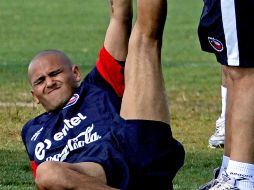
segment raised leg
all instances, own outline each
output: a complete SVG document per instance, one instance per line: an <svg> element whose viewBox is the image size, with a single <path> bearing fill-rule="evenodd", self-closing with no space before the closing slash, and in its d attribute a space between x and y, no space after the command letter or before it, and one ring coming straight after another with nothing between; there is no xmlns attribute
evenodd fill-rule
<svg viewBox="0 0 254 190"><path fill-rule="evenodd" d="M110 21L106 34L105 38L104 45L108 52L117 60L121 61L125 61L126 59L130 34L131 33L132 23L132 17L133 13L132 6L132 0L109 0L110 14Z"/></svg>
<svg viewBox="0 0 254 190"><path fill-rule="evenodd" d="M131 34L129 44L125 70L125 84L126 86L123 98L121 110L121 116L126 119L143 119L161 121L169 123L169 113L167 100L167 96L165 90L161 64L161 52L163 31L167 13L167 0L137 0L137 19Z"/></svg>

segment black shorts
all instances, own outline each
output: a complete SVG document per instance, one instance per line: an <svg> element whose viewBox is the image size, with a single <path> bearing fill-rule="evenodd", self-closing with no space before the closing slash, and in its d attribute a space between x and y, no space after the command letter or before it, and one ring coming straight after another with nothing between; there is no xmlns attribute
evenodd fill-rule
<svg viewBox="0 0 254 190"><path fill-rule="evenodd" d="M130 120L126 121L117 119L119 124L119 126L113 129L106 136L90 145L87 150L85 150L83 155L79 153L77 156L80 161L84 162L89 161L98 163L103 166L106 174L108 186L119 188L122 190L128 189L129 190L141 189L152 190L158 189L159 190L166 190L173 189L172 181L178 170L183 166L185 153L182 145L172 137L170 126L162 122L141 120Z"/></svg>
<svg viewBox="0 0 254 190"><path fill-rule="evenodd" d="M254 6L254 1L252 0L204 0L204 5L202 14L200 20L198 31L199 38L202 50L216 54L217 61L224 65L230 66L247 67L254 67L253 54L254 56L254 48L251 46L254 44L254 40L253 36L254 32L254 12L253 14Z"/></svg>

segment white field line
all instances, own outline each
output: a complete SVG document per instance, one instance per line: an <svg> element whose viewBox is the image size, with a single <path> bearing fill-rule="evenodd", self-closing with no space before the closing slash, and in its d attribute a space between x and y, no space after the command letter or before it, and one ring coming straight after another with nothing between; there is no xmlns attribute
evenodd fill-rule
<svg viewBox="0 0 254 190"><path fill-rule="evenodd" d="M0 107L36 107L36 104L31 102L32 103L26 102L0 102Z"/></svg>
<svg viewBox="0 0 254 190"><path fill-rule="evenodd" d="M181 68L185 67L189 68L202 67L216 67L218 66L218 62L217 64L205 63L185 63L175 64L171 64L165 63L165 60L163 64L163 65L167 67L173 67L171 68L180 67ZM0 102L0 107L35 107L38 105L32 102ZM92 64L90 65L85 65L88 66L93 66Z"/></svg>

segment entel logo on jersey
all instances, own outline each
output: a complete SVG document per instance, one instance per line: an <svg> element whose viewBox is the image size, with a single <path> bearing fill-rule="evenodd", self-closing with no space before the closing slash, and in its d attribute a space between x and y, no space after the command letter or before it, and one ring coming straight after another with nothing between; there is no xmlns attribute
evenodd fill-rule
<svg viewBox="0 0 254 190"><path fill-rule="evenodd" d="M224 49L223 46L222 42L221 42L218 40L212 37L208 37L208 40L211 46L218 52L224 51L222 50Z"/></svg>
<svg viewBox="0 0 254 190"><path fill-rule="evenodd" d="M59 153L48 157L46 160L64 161L69 153L72 151L85 146L85 144L88 144L98 140L102 137L96 133L98 132L93 132L94 126L92 123L91 126L88 126L85 131L82 132L77 136L73 138L67 139L67 143L62 151ZM81 122L87 118L87 117L83 115L80 113L70 119L63 119L64 125L60 132L55 133L53 137L54 141L60 141L64 139L68 134L69 130L73 129L78 126ZM42 142L40 142L36 145L35 150L35 155L38 160L42 160L45 158L46 154L46 150L49 150L52 146L52 140L46 139ZM42 129L38 131L41 132Z"/></svg>
<svg viewBox="0 0 254 190"><path fill-rule="evenodd" d="M66 159L70 152L71 152L79 148L83 147L87 144L89 144L98 140L102 137L96 133L98 132L92 132L94 128L94 126L93 124L87 128L86 131L82 132L77 136L71 139L68 139L68 140L65 146L61 152L54 155L52 155L46 158L46 161L63 161Z"/></svg>
<svg viewBox="0 0 254 190"><path fill-rule="evenodd" d="M70 152L71 152L79 148L83 147L87 144L89 144L98 140L102 137L96 133L98 132L93 132L94 127L93 123L92 125L88 127L85 131L80 133L80 134L73 138L67 140L66 144L60 153L58 153L54 155L52 155L46 158L46 161L64 161ZM52 144L52 143L49 139L45 139L44 142L40 142L36 145L35 150L35 155L38 160L42 160L45 158L46 154L46 150L48 150L51 148Z"/></svg>
<svg viewBox="0 0 254 190"><path fill-rule="evenodd" d="M78 94L74 94L71 99L70 99L66 105L63 109L64 109L73 105L78 101L79 97L79 95Z"/></svg>
<svg viewBox="0 0 254 190"><path fill-rule="evenodd" d="M72 129L77 126L82 122L80 121L86 120L84 119L88 118L80 113L78 113L77 116L73 117L72 118L68 120L69 119L64 119L63 122L64 122L64 126L61 131L57 133L54 135L54 139L55 141L59 141L63 139L63 137L67 136L69 130Z"/></svg>

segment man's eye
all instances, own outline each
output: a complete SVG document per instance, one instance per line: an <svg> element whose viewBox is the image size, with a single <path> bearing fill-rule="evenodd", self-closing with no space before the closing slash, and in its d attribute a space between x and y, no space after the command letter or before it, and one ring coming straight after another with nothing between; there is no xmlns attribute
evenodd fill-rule
<svg viewBox="0 0 254 190"><path fill-rule="evenodd" d="M52 77L56 76L62 72L62 69L58 69L60 70L53 71L48 75Z"/></svg>
<svg viewBox="0 0 254 190"><path fill-rule="evenodd" d="M55 76L59 74L59 72L53 72L49 75L51 76Z"/></svg>
<svg viewBox="0 0 254 190"><path fill-rule="evenodd" d="M36 80L33 85L34 86L35 86L39 85L43 83L43 80L41 78L40 80Z"/></svg>

